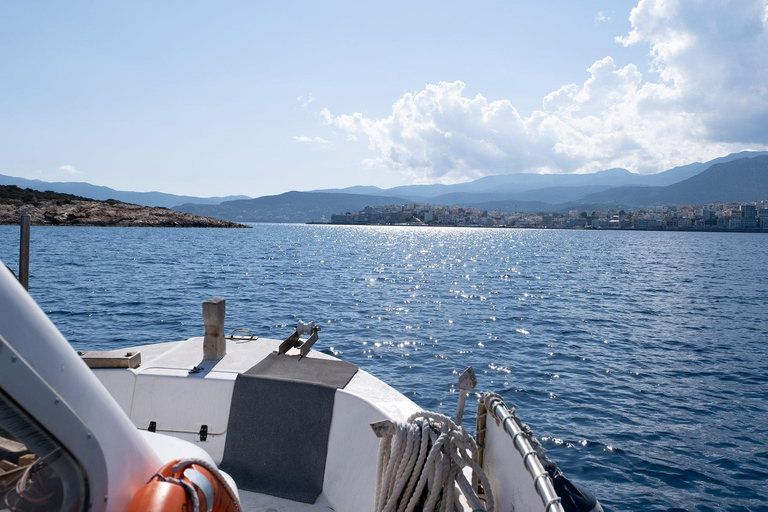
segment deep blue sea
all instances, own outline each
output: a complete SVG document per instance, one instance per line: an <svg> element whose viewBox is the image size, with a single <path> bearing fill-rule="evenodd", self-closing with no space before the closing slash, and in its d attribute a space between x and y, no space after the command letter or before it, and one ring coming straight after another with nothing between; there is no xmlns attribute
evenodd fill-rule
<svg viewBox="0 0 768 512"><path fill-rule="evenodd" d="M297 320L315 320L323 326L317 348L356 364L391 384L423 407L454 415L456 375L471 364L478 375L478 389L499 391L531 427L566 475L598 496L606 510L768 511L768 235L733 233L629 232L280 225L256 225L250 230L33 227L30 293L76 349L105 349L182 339L203 334L201 302L216 295L227 299L227 329L244 328L264 337L285 338ZM16 271L18 266L18 226L0 226L0 259ZM474 424L474 411L465 421Z"/></svg>

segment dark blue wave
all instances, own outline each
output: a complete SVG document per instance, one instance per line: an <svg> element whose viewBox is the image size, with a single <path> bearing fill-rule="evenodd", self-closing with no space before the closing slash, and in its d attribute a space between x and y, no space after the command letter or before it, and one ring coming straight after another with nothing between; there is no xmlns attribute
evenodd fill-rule
<svg viewBox="0 0 768 512"><path fill-rule="evenodd" d="M768 237L755 234L551 231L276 225L257 225L251 230L32 228L31 293L76 349L105 349L180 339L203 334L200 302L215 295L227 298L227 329L244 328L265 337L284 338L298 319L319 321L323 327L317 348L355 363L393 385L422 406L448 414L455 413L457 372L472 364L479 377L479 389L499 391L541 438L546 449L567 475L596 494L608 510L768 510L768 309ZM18 227L0 225L0 258L16 270ZM466 422L474 422L474 411L467 411Z"/></svg>

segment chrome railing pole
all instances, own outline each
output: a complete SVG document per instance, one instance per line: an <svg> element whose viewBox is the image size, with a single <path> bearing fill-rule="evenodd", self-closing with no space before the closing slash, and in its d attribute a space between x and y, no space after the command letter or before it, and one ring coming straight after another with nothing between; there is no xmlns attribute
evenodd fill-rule
<svg viewBox="0 0 768 512"><path fill-rule="evenodd" d="M491 409L494 415L502 424L505 430L513 440L515 447L522 456L526 468L533 478L535 487L545 506L545 512L564 512L560 497L556 493L551 479L541 462L536 452L528 440L525 433L520 427L514 417L509 411L503 401L497 399L492 402Z"/></svg>

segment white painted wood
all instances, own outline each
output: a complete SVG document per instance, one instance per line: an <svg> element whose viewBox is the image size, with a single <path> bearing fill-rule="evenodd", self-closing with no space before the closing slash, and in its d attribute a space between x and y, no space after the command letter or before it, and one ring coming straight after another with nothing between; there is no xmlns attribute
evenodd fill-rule
<svg viewBox="0 0 768 512"><path fill-rule="evenodd" d="M153 368L140 373L136 378L131 418L139 428L146 429L150 421L155 421L158 430L189 432L197 433L203 423L207 425L209 433L220 434L226 431L232 394L236 375L231 373L211 372L204 375L190 375L187 370L161 369Z"/></svg>
<svg viewBox="0 0 768 512"><path fill-rule="evenodd" d="M137 376L131 415L131 419L138 428L146 430L151 421L155 421L157 432L164 433L195 444L206 450L218 465L223 458L228 418L236 374L223 372L210 372L203 376L196 374L190 375L187 370L179 370L152 368L142 372ZM200 441L199 434L202 425L207 425L208 435L205 441Z"/></svg>
<svg viewBox="0 0 768 512"><path fill-rule="evenodd" d="M347 393L355 395L374 405L386 415L386 419L400 421L404 421L412 414L423 409L402 394L384 382L367 372L361 369L346 386L343 391Z"/></svg>
<svg viewBox="0 0 768 512"><path fill-rule="evenodd" d="M370 428L371 423L386 419L403 422L413 413L422 410L419 406L388 385L361 369L346 386L336 392L333 416L329 437L323 493L337 512L351 512L374 509L379 440Z"/></svg>
<svg viewBox="0 0 768 512"><path fill-rule="evenodd" d="M381 411L364 400L338 389L335 398L334 411L329 438L323 492L336 511L374 510L377 463L379 440L368 425L385 417Z"/></svg>
<svg viewBox="0 0 768 512"><path fill-rule="evenodd" d="M153 450L159 459L161 466L178 459L199 459L214 465L215 463L209 454L200 447L177 438L160 433L154 433L146 431L139 431L141 436Z"/></svg>
<svg viewBox="0 0 768 512"><path fill-rule="evenodd" d="M126 415L130 417L133 400L136 377L134 372L118 369L92 369L94 374L110 393Z"/></svg>
<svg viewBox="0 0 768 512"><path fill-rule="evenodd" d="M502 511L513 510L517 512L544 512L544 505L535 488L533 480L525 467L522 457L515 447L512 439L503 428L489 413L487 418L484 457L484 467L489 477L496 505L496 510Z"/></svg>
<svg viewBox="0 0 768 512"><path fill-rule="evenodd" d="M222 359L215 361L206 361L202 359L204 337L195 337L184 341L165 343L154 345L126 348L130 351L141 350L143 361L141 366L137 369L137 373L141 373L150 369L162 368L191 370L195 367L201 368L205 371L240 373L244 372L257 364L269 354L276 350L279 342L275 340L261 338L250 341L238 341L226 340L227 346L227 354ZM308 357L316 357L315 351ZM328 358L332 356L319 355Z"/></svg>

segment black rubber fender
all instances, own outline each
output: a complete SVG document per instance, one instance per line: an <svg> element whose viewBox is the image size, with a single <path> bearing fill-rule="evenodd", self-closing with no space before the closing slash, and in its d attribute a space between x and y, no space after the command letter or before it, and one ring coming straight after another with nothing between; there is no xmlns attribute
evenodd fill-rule
<svg viewBox="0 0 768 512"><path fill-rule="evenodd" d="M552 464L547 470L552 478L554 488L557 494L561 499L562 506L565 512L603 512L603 509L599 502L593 494L579 487L568 479L567 479L556 465Z"/></svg>

